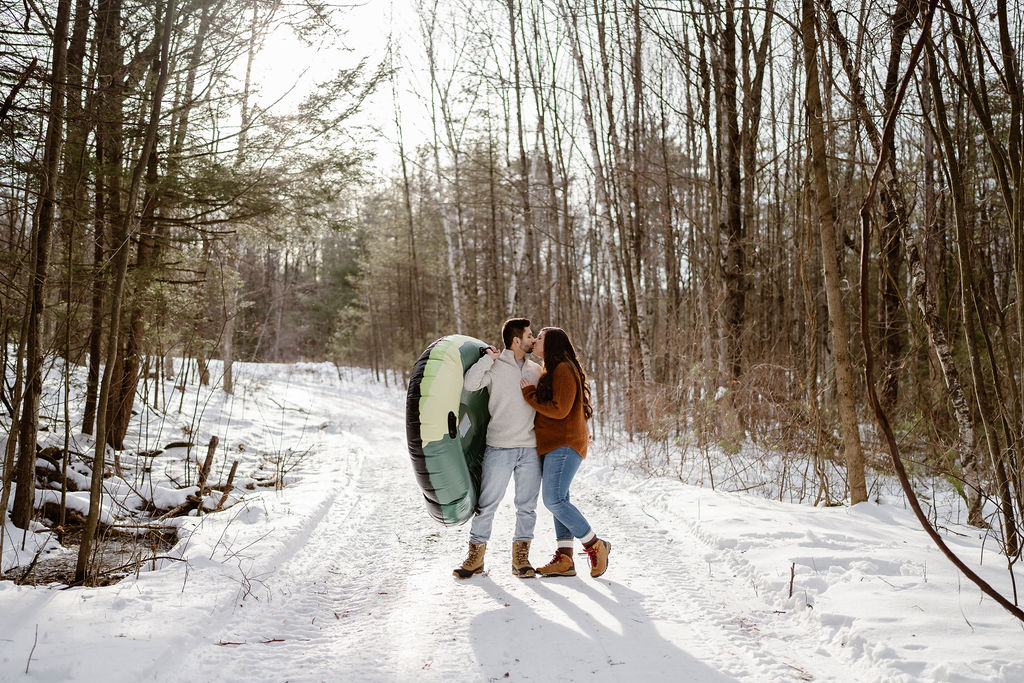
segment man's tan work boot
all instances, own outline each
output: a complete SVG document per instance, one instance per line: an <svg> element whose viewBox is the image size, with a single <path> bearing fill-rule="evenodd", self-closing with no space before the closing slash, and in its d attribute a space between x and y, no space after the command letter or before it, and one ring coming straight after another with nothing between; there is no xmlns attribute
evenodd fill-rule
<svg viewBox="0 0 1024 683"><path fill-rule="evenodd" d="M486 543L480 543L470 542L469 547L468 554L462 565L453 570L453 576L461 579L465 579L484 571L484 559Z"/></svg>
<svg viewBox="0 0 1024 683"><path fill-rule="evenodd" d="M520 540L518 541L513 541L512 550L512 570L514 574L521 578L531 578L535 577L535 570L529 560L530 541Z"/></svg>

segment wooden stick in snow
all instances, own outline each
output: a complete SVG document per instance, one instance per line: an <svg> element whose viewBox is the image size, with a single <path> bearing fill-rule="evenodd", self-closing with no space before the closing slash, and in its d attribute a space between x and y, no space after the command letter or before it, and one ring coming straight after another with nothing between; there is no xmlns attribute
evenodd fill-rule
<svg viewBox="0 0 1024 683"><path fill-rule="evenodd" d="M198 488L198 495L201 496L211 469L214 455L218 442L218 437L215 435L211 437L208 447L208 451L204 462L201 468L197 484Z"/></svg>
<svg viewBox="0 0 1024 683"><path fill-rule="evenodd" d="M238 460L234 460L232 465L223 493L215 509L215 512L221 510L229 494L233 487L233 481L238 465Z"/></svg>

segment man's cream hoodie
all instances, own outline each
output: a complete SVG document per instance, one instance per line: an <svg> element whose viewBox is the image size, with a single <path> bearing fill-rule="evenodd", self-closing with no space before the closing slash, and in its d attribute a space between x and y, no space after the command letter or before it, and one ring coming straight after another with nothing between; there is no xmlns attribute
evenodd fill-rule
<svg viewBox="0 0 1024 683"><path fill-rule="evenodd" d="M520 381L524 377L535 385L539 380L541 368L536 362L526 359L521 370L511 349L504 349L496 360L487 355L482 356L464 375L464 390L475 391L485 387L489 388L489 401L488 406L491 417L487 431L486 442L488 446L504 448L536 447L534 424L535 411L523 398Z"/></svg>

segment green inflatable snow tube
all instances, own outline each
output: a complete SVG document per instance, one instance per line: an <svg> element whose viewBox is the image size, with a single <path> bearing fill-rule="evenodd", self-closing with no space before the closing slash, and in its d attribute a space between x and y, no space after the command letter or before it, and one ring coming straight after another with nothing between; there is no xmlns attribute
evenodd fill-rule
<svg viewBox="0 0 1024 683"><path fill-rule="evenodd" d="M414 365L407 392L407 435L409 451L417 481L422 490L428 513L444 525L460 525L470 519L476 509L489 413L487 388L471 392L463 389L464 374L483 354L488 345L478 339L462 335L449 335L436 340L422 354Z"/></svg>

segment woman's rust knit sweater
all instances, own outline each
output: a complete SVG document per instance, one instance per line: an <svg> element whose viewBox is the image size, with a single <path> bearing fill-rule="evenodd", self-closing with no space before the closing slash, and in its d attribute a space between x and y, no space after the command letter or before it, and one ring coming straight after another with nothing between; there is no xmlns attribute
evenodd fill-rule
<svg viewBox="0 0 1024 683"><path fill-rule="evenodd" d="M585 459L589 440L588 428L584 412L582 382L570 365L563 362L554 367L552 381L552 397L550 401L540 402L536 396L536 386L530 385L522 389L525 400L537 411L535 426L538 454L543 455L561 446L570 446Z"/></svg>

